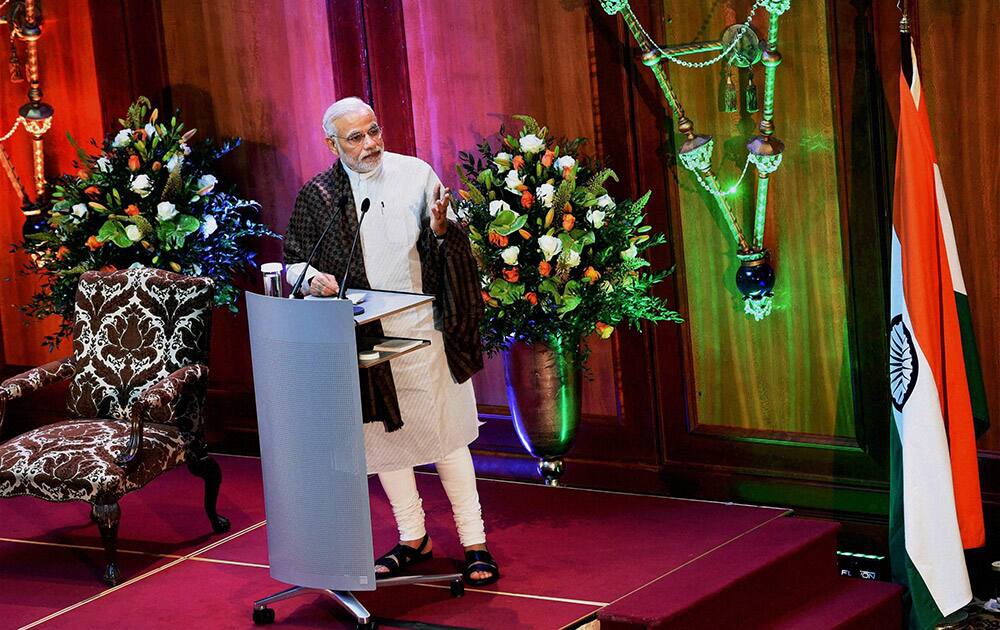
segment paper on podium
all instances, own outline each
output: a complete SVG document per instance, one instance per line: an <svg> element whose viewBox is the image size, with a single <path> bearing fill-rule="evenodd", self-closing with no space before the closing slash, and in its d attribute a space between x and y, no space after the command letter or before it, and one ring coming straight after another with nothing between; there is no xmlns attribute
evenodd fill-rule
<svg viewBox="0 0 1000 630"><path fill-rule="evenodd" d="M367 294L362 292L349 292L344 297L356 305L365 301L367 297ZM306 295L303 299L310 300L334 300L339 299L336 295L326 296L320 296Z"/></svg>
<svg viewBox="0 0 1000 630"><path fill-rule="evenodd" d="M430 295L369 289L356 291L348 289L347 294L348 298L355 293L365 293L365 312L354 317L356 325L363 325L383 318L433 301L435 296Z"/></svg>

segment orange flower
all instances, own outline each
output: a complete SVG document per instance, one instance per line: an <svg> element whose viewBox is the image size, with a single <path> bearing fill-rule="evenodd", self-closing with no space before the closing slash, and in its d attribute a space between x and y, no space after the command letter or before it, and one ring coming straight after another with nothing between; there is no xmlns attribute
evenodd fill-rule
<svg viewBox="0 0 1000 630"><path fill-rule="evenodd" d="M506 247L508 244L508 237L500 234L494 231L490 231L488 236L490 243L499 247Z"/></svg>
<svg viewBox="0 0 1000 630"><path fill-rule="evenodd" d="M117 270L116 266L109 264L103 265L105 266L100 267L99 271L104 272L113 272Z"/></svg>
<svg viewBox="0 0 1000 630"><path fill-rule="evenodd" d="M512 283L515 283L519 281L519 269L516 267L512 268L503 270L502 274L505 280Z"/></svg>
<svg viewBox="0 0 1000 630"><path fill-rule="evenodd" d="M552 267L550 263L546 261L541 261L539 264L539 272L541 276L546 277L550 275L552 271Z"/></svg>
<svg viewBox="0 0 1000 630"><path fill-rule="evenodd" d="M595 325L595 329L599 336L603 339L608 339L613 332L614 331L613 327L602 322L597 322Z"/></svg>
<svg viewBox="0 0 1000 630"><path fill-rule="evenodd" d="M551 167L555 158L555 153L551 150L546 150L543 155L541 159L541 163L546 167Z"/></svg>
<svg viewBox="0 0 1000 630"><path fill-rule="evenodd" d="M96 238L96 236L90 236L86 242L86 246L92 251L96 250L103 246L104 243Z"/></svg>
<svg viewBox="0 0 1000 630"><path fill-rule="evenodd" d="M520 155L515 155L512 161L513 170L518 171L524 166L525 162L524 158Z"/></svg>
<svg viewBox="0 0 1000 630"><path fill-rule="evenodd" d="M570 178L572 171L572 167L564 167L562 171L562 175L563 179L570 179Z"/></svg>
<svg viewBox="0 0 1000 630"><path fill-rule="evenodd" d="M530 303L530 304L535 305L539 302L535 292L528 292L524 294L524 299Z"/></svg>
<svg viewBox="0 0 1000 630"><path fill-rule="evenodd" d="M592 283L597 281L602 275L592 266L588 266L582 275L586 278Z"/></svg>
<svg viewBox="0 0 1000 630"><path fill-rule="evenodd" d="M135 216L140 214L139 208L135 204L131 204L126 208L125 213L129 216Z"/></svg>
<svg viewBox="0 0 1000 630"><path fill-rule="evenodd" d="M77 174L78 178L82 180L86 180L89 178L89 174L86 170L80 169Z"/></svg>
<svg viewBox="0 0 1000 630"><path fill-rule="evenodd" d="M157 161L154 161L151 166L151 167L154 172L158 171L162 167L161 162Z"/></svg>
<svg viewBox="0 0 1000 630"><path fill-rule="evenodd" d="M521 203L522 207L527 209L531 207L534 203L535 199L529 190L525 190L522 194L521 199Z"/></svg>
<svg viewBox="0 0 1000 630"><path fill-rule="evenodd" d="M100 197L100 189L95 186L90 186L84 189L84 193L92 197Z"/></svg>
<svg viewBox="0 0 1000 630"><path fill-rule="evenodd" d="M490 301L491 297L487 291L483 290L481 292L481 296L484 302L488 303Z"/></svg>
<svg viewBox="0 0 1000 630"><path fill-rule="evenodd" d="M144 141L147 137L146 133L145 133L144 129L137 129L133 131L133 136L136 141Z"/></svg>
<svg viewBox="0 0 1000 630"><path fill-rule="evenodd" d="M135 171L139 170L140 166L140 158L134 154L129 157L128 163L128 167L130 171Z"/></svg>
<svg viewBox="0 0 1000 630"><path fill-rule="evenodd" d="M572 213L573 209L572 204L568 201L564 204L563 209L564 213Z"/></svg>
<svg viewBox="0 0 1000 630"><path fill-rule="evenodd" d="M66 246L60 246L56 252L56 256L57 260L63 260L70 251Z"/></svg>
<svg viewBox="0 0 1000 630"><path fill-rule="evenodd" d="M531 238L531 233L526 230L522 228L518 230L519 235L524 239L526 240L530 240Z"/></svg>
<svg viewBox="0 0 1000 630"><path fill-rule="evenodd" d="M572 230L575 224L575 217L571 214L564 214L562 224L564 230L568 232Z"/></svg>

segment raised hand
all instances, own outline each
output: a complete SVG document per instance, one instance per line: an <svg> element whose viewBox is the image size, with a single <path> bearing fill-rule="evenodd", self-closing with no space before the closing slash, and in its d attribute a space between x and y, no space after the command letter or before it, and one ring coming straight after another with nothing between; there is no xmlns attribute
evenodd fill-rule
<svg viewBox="0 0 1000 630"><path fill-rule="evenodd" d="M447 211L451 201L451 193L446 187L442 197L442 188L439 183L435 188L435 201L431 208L431 216L430 225L436 236L444 236L447 230Z"/></svg>

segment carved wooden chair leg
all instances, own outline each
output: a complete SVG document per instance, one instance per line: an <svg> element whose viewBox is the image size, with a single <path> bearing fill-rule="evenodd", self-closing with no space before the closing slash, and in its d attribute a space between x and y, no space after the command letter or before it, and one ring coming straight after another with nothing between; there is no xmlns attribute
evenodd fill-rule
<svg viewBox="0 0 1000 630"><path fill-rule="evenodd" d="M217 500L222 478L221 470L217 462L206 453L194 451L189 454L187 464L190 472L194 475L203 479L205 483L204 507L213 529L217 533L227 532L230 528L230 521L216 512Z"/></svg>
<svg viewBox="0 0 1000 630"><path fill-rule="evenodd" d="M121 575L117 565L117 537L121 511L118 502L111 504L92 504L91 519L97 523L105 550L106 568L103 577L104 582L109 586L115 586L121 582Z"/></svg>

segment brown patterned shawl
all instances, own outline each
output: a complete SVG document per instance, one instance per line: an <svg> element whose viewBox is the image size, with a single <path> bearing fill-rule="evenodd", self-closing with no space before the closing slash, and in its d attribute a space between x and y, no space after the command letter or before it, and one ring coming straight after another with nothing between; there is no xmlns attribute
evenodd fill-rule
<svg viewBox="0 0 1000 630"><path fill-rule="evenodd" d="M417 245L421 264L423 291L434 296L435 321L441 324L446 356L452 375L458 383L464 382L483 367L482 350L479 328L484 309L479 290L478 272L465 230L451 220L443 242L439 247L427 217L422 223ZM339 162L306 183L299 192L284 240L284 257L286 264L304 262L335 208L340 212L311 264L316 269L339 276L345 267L352 239L358 225L357 213L348 175ZM363 422L381 421L389 433L403 426L391 370L387 362L372 368L360 370ZM371 289L365 268L363 253L359 250L355 255L349 278L350 288ZM382 326L376 322L359 328L359 336L378 337L383 335Z"/></svg>

